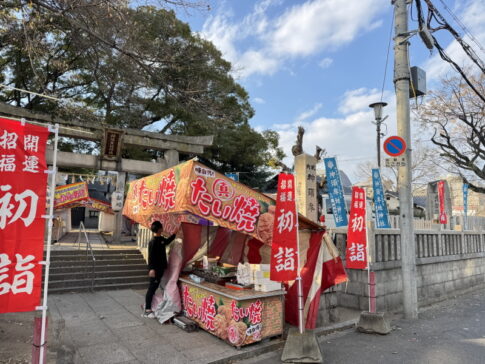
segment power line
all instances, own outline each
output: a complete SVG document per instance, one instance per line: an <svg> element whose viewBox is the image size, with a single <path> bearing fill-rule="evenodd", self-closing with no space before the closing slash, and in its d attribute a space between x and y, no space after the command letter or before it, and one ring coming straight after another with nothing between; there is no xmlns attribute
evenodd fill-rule
<svg viewBox="0 0 485 364"><path fill-rule="evenodd" d="M480 69L485 74L485 65L478 55L475 52L463 39L459 34L446 20L436 8L430 0L424 0L428 6L428 10L431 16L428 17L428 27L431 20L431 17L435 18L439 23L443 25L443 28L449 31L460 45L465 52L469 57ZM416 1L418 7L419 0ZM421 9L417 10L420 11Z"/></svg>
<svg viewBox="0 0 485 364"><path fill-rule="evenodd" d="M38 93L31 91L26 90L7 85L1 84L0 83L0 87L1 87L22 92L32 94L41 97L57 101L62 101L62 99L61 99L47 95Z"/></svg>
<svg viewBox="0 0 485 364"><path fill-rule="evenodd" d="M389 56L391 43L392 39L392 35L394 20L394 16L392 16L388 43L386 59L383 79L381 93L380 102L382 102L387 73Z"/></svg>
<svg viewBox="0 0 485 364"><path fill-rule="evenodd" d="M468 29L459 19L446 4L443 0L439 0L445 9L455 21L470 38L481 50L481 51L485 53L485 49L484 48L481 44L473 35Z"/></svg>
<svg viewBox="0 0 485 364"><path fill-rule="evenodd" d="M432 36L434 43L435 47L437 48L441 58L451 64L461 75L465 81L469 86L483 102L485 102L485 98L476 88L466 75L459 65L450 58L438 42L434 36Z"/></svg>
<svg viewBox="0 0 485 364"><path fill-rule="evenodd" d="M439 13L430 0L424 0L428 6L428 14L427 25L430 29L430 23L433 18L442 26L441 29L447 29L455 38L472 61L485 73L485 66L481 60L472 49L459 35L447 22L445 18ZM460 74L469 86L484 103L485 101L485 96L480 93L467 76L461 67L447 55L444 49L438 42L436 38L431 34L435 48L437 48L441 58L452 65ZM424 20L421 4L421 0L416 0L416 6L418 13L419 28L422 29Z"/></svg>

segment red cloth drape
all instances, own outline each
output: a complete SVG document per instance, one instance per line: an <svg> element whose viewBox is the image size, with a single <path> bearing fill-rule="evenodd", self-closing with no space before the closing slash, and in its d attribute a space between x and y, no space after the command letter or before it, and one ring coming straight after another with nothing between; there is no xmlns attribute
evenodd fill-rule
<svg viewBox="0 0 485 364"><path fill-rule="evenodd" d="M233 231L231 232L230 243L227 247L223 255L223 262L234 265L236 265L241 261L244 250L244 246L247 236L244 234L237 232Z"/></svg>
<svg viewBox="0 0 485 364"><path fill-rule="evenodd" d="M201 242L201 238L202 226L194 224L186 223L182 223L182 229L184 237L183 242L183 260L182 267L184 267L189 260L193 257L198 250L200 246Z"/></svg>
<svg viewBox="0 0 485 364"><path fill-rule="evenodd" d="M219 227L217 231L214 239L211 243L209 249L208 256L211 257L217 257L217 256L221 257L228 245L230 238L231 234L231 230L223 227Z"/></svg>
<svg viewBox="0 0 485 364"><path fill-rule="evenodd" d="M260 264L262 260L262 257L260 253L260 248L264 245L262 242L258 240L253 238L247 242L248 248L247 258L249 263L252 264Z"/></svg>

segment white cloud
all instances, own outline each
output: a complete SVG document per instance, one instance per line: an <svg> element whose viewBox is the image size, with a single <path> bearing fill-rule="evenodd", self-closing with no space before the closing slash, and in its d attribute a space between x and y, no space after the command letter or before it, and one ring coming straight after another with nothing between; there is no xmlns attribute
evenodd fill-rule
<svg viewBox="0 0 485 364"><path fill-rule="evenodd" d="M360 34L376 26L375 21L376 15L380 13L386 1L378 0L317 0L315 1L308 1L302 4L291 7L280 17L275 22L275 28L268 38L274 53L293 56L303 56L331 48L337 48L352 41Z"/></svg>
<svg viewBox="0 0 485 364"><path fill-rule="evenodd" d="M238 26L230 23L229 20L229 15L218 14L217 16L211 17L205 23L201 35L204 38L212 42L221 51L225 58L231 61L235 60L239 56L234 44L238 33Z"/></svg>
<svg viewBox="0 0 485 364"><path fill-rule="evenodd" d="M323 69L329 68L332 63L333 63L333 59L328 57L324 57L319 63L319 66Z"/></svg>
<svg viewBox="0 0 485 364"><path fill-rule="evenodd" d="M296 119L296 123L301 123L313 116L321 109L322 105L321 103L318 103L314 105L313 108L307 111L302 112Z"/></svg>
<svg viewBox="0 0 485 364"><path fill-rule="evenodd" d="M264 104L267 102L262 98L258 97L254 97L256 98L253 98L253 101L256 103L260 104Z"/></svg>
<svg viewBox="0 0 485 364"><path fill-rule="evenodd" d="M381 97L381 91L376 89L358 88L360 89L350 90L345 92L341 101L338 108L338 111L345 115L365 110L371 110L368 106L372 103L380 101ZM387 90L383 96L383 100L390 99L391 95Z"/></svg>
<svg viewBox="0 0 485 364"><path fill-rule="evenodd" d="M300 114L293 123L275 124L270 127L280 134L280 144L288 157L283 161L288 165L292 166L293 160L291 149L296 140L297 128L301 124L305 129L303 141L303 147L306 153L314 155L316 145L326 149L328 156L337 156L342 162L341 167L351 178L358 164L367 160L375 161L376 157L376 127L372 122L374 118L373 110L368 107L369 103L380 101L380 92L375 89L360 88L355 90L349 90L343 95L339 110L341 114L336 117L322 116L315 117L322 104L316 104L309 110ZM395 98L389 90L384 93L384 98L389 104L384 110L384 115L390 115L386 121L387 126L381 129L387 132L387 136L395 135Z"/></svg>
<svg viewBox="0 0 485 364"><path fill-rule="evenodd" d="M236 69L239 75L243 78L250 75L254 73L267 74L271 75L277 70L278 64L278 60L266 56L263 52L259 51L252 50L248 50L240 56L239 60L235 64Z"/></svg>
<svg viewBox="0 0 485 364"><path fill-rule="evenodd" d="M485 45L485 2L482 0L470 0L462 3L459 9L455 12L461 21L473 35L481 45ZM431 84L451 72L456 73L450 64L445 61L436 53L422 65L427 74L427 79ZM447 55L461 67L466 67L471 66L474 70L478 70L456 40L454 40L444 48ZM465 40L479 56L483 60L485 57L485 52L481 51L468 35L464 37ZM461 35L463 32L452 20L450 16L446 16L447 19ZM435 36L445 31L440 29ZM445 45L440 42L443 47Z"/></svg>
<svg viewBox="0 0 485 364"><path fill-rule="evenodd" d="M270 7L280 4L280 0L266 0L255 5L251 13L238 22L234 22L232 14L226 11L221 11L214 16L208 18L203 27L201 36L213 42L223 54L234 66L237 76L244 78L254 74L260 74L271 75L283 67L288 59L298 57L303 57L327 51L333 51L350 43L360 35L378 27L382 23L377 18L389 5L387 0L309 0L301 4L290 7L283 13L270 18L267 13ZM321 67L329 67L333 59L327 57L322 60ZM248 43L252 44L250 48L243 48Z"/></svg>

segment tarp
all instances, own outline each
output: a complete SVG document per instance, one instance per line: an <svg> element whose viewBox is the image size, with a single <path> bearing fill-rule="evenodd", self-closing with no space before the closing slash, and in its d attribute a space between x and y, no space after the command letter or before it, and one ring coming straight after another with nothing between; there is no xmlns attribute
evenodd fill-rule
<svg viewBox="0 0 485 364"><path fill-rule="evenodd" d="M170 233L169 225L178 225L182 222L216 225L247 234L269 245L271 244L275 201L271 198L225 176L207 167L201 163L193 159L153 175L139 179L130 183L128 194L124 205L123 214L129 218L147 227L155 220L161 221ZM300 229L320 230L321 226L300 215Z"/></svg>
<svg viewBox="0 0 485 364"><path fill-rule="evenodd" d="M89 196L88 186L86 182L78 182L76 183L56 187L55 193L54 204L54 209L64 209L78 207L84 207L103 212L113 214L113 212L109 203Z"/></svg>

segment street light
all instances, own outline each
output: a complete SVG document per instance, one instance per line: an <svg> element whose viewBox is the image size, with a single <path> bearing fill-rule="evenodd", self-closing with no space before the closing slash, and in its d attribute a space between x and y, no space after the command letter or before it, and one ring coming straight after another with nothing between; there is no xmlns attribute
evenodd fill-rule
<svg viewBox="0 0 485 364"><path fill-rule="evenodd" d="M374 110L375 118L375 122L372 123L376 124L377 135L377 161L379 169L381 165L380 150L380 143L381 133L380 128L382 123L386 120L388 116L383 117L382 119L382 113L383 107L387 106L387 103L383 102L377 102L369 105L369 107L373 108Z"/></svg>

